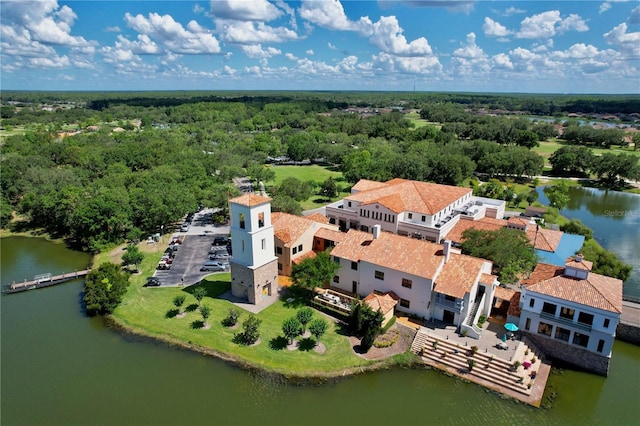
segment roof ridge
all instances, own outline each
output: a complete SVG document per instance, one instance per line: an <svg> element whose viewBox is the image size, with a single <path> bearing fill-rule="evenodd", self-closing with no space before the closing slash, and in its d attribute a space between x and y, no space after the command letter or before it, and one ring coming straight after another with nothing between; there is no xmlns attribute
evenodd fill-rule
<svg viewBox="0 0 640 426"><path fill-rule="evenodd" d="M589 278L591 273L589 270L589 274L586 280L585 281L594 288L597 293L601 295L612 308L617 312L621 313L621 310L618 310L617 308L609 299L605 294L601 292L597 286L589 280ZM597 274L595 275L599 275L601 274Z"/></svg>
<svg viewBox="0 0 640 426"><path fill-rule="evenodd" d="M432 212L432 214L435 214L435 210L432 206L425 198L428 194L424 194L418 189L417 185L420 181L410 181L413 185L420 198L424 204L427 208L428 211ZM420 182L420 183L424 184L428 182Z"/></svg>

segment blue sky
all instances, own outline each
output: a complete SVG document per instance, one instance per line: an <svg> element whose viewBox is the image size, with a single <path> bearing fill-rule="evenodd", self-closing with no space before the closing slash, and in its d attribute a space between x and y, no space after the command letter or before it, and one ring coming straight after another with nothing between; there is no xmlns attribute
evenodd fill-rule
<svg viewBox="0 0 640 426"><path fill-rule="evenodd" d="M581 1L331 0L95 1L25 1L1 0L0 5L1 88L21 90L387 90L563 93L640 93L640 3L636 0Z"/></svg>

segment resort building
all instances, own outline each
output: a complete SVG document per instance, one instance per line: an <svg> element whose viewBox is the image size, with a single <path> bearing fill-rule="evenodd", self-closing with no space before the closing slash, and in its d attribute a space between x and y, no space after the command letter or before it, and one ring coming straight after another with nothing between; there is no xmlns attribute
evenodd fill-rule
<svg viewBox="0 0 640 426"><path fill-rule="evenodd" d="M566 260L566 265L561 267L554 265L539 263L529 278L523 281L520 299L520 329L530 337L549 356L603 375L607 375L616 330L622 311L622 300L623 288L621 280L604 276L591 272L592 263L583 259L581 254Z"/></svg>
<svg viewBox="0 0 640 426"><path fill-rule="evenodd" d="M326 214L331 224L337 224L342 231L355 229L371 233L374 225L380 225L381 229L396 234L437 242L441 242L452 228L461 220L475 220L486 217L501 219L506 205L504 201L472 196L472 189L403 179L393 179L387 182L377 182L363 179L354 185L349 196L326 207Z"/></svg>
<svg viewBox="0 0 640 426"><path fill-rule="evenodd" d="M524 232L535 249L537 254L542 262L560 266L564 266L567 257L572 256L581 249L584 242L584 236L565 233L561 231L542 227L533 219L522 217L512 217L507 220L487 217L472 221L466 220L462 220L457 222L447 235L447 239L451 240L455 245L459 245L464 241L463 234L467 229L474 229L488 231L495 231L505 227L518 230Z"/></svg>

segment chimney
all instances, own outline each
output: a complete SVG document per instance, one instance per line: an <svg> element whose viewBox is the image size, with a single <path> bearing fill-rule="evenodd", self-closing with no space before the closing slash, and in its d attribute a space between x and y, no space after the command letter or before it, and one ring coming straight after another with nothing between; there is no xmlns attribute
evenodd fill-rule
<svg viewBox="0 0 640 426"><path fill-rule="evenodd" d="M381 231L381 225L377 224L373 226L373 235L374 239L378 239L380 235Z"/></svg>
<svg viewBox="0 0 640 426"><path fill-rule="evenodd" d="M443 249L444 258L444 262L447 263L449 259L450 255L451 247L451 241L449 240L445 240L443 244L444 244Z"/></svg>
<svg viewBox="0 0 640 426"><path fill-rule="evenodd" d="M581 263L583 260L583 255L580 253L579 253L575 255L575 261L579 263Z"/></svg>

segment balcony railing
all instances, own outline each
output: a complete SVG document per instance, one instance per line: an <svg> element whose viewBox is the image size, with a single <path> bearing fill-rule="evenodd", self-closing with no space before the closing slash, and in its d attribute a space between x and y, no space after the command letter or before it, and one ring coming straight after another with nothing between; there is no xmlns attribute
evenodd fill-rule
<svg viewBox="0 0 640 426"><path fill-rule="evenodd" d="M540 312L540 318L545 319L552 321L557 324L566 326L590 332L593 326L577 322L564 318L543 312Z"/></svg>
<svg viewBox="0 0 640 426"><path fill-rule="evenodd" d="M458 300L454 301L448 300L442 295L438 293L436 293L435 302L435 304L443 307L450 308L457 310L458 312L462 312L462 311L464 307L464 301L462 300Z"/></svg>

